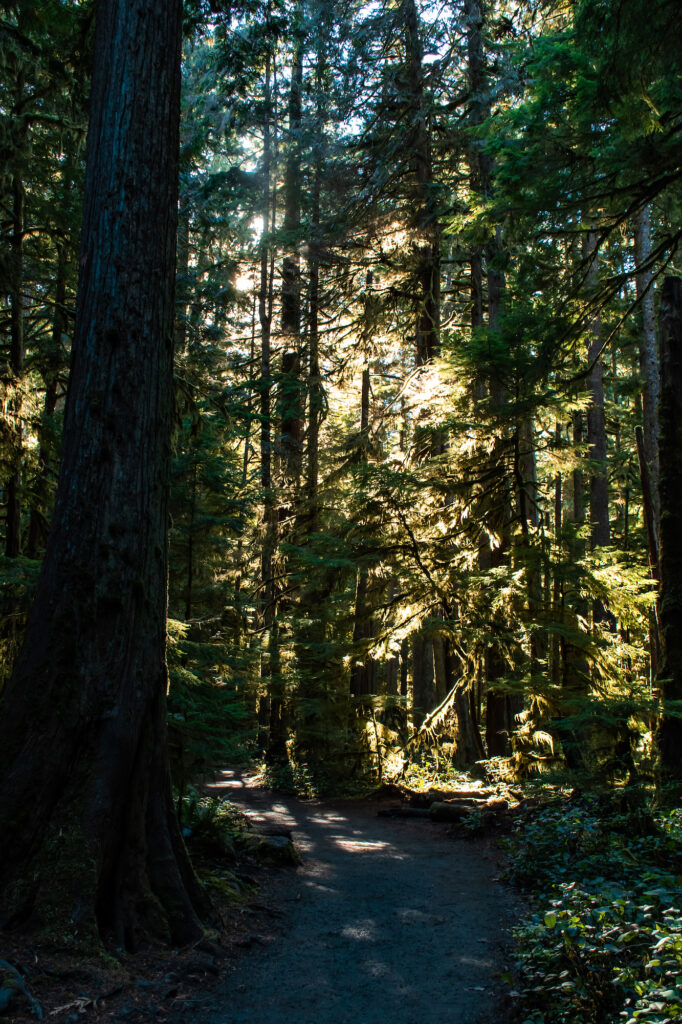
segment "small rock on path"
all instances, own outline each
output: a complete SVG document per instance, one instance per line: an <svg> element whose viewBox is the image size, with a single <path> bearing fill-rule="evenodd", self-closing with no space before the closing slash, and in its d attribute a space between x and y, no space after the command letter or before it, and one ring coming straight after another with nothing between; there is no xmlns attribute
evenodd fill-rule
<svg viewBox="0 0 682 1024"><path fill-rule="evenodd" d="M230 797L258 824L288 826L304 861L299 869L280 869L276 879L279 909L277 937L256 935L244 954L230 967L206 1006L196 1006L175 1018L210 1024L389 1024L474 1024L482 1020L504 1024L504 982L500 979L518 911L513 894L495 878L498 868L481 843L451 839L441 824L376 818L377 802L339 801L300 801L253 788L247 775L224 771L212 789Z"/></svg>

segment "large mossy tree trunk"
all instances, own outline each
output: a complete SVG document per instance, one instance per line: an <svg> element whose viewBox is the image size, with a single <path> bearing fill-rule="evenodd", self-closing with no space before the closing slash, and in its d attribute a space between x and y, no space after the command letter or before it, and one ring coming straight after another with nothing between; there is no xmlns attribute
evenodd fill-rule
<svg viewBox="0 0 682 1024"><path fill-rule="evenodd" d="M178 943L198 938L210 909L187 857L172 803L166 747L166 548L170 447L181 22L181 0L102 0L98 3L77 312L58 492L48 547L25 642L6 693L0 721L1 925L27 920L64 946L93 946L103 936L131 949L150 936Z"/></svg>
<svg viewBox="0 0 682 1024"><path fill-rule="evenodd" d="M657 681L663 708L656 734L658 758L658 785L660 798L664 801L677 800L682 792L682 477L680 473L680 453L682 449L682 278L666 277L663 284L660 311L660 345L659 461L660 541L659 562L660 582L659 615L662 655Z"/></svg>

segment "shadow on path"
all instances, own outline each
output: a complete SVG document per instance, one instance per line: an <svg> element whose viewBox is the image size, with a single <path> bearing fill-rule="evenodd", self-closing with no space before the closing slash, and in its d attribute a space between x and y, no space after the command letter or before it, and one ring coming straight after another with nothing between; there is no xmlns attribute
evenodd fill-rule
<svg viewBox="0 0 682 1024"><path fill-rule="evenodd" d="M224 771L209 788L239 804L255 824L275 824L290 827L304 862L297 871L282 869L277 876L281 934L271 941L257 939L224 978L212 1007L200 1017L207 1024L442 1024L474 1024L479 1017L500 1022L504 1019L493 1008L506 987L499 978L514 916L514 897L496 878L497 867L479 844L449 839L441 825L376 817L377 803L352 801L300 801L253 788L244 773Z"/></svg>

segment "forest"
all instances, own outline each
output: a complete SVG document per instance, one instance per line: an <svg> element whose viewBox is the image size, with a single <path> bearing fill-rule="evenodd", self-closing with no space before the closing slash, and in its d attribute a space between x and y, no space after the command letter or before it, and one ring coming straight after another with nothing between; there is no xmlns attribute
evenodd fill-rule
<svg viewBox="0 0 682 1024"><path fill-rule="evenodd" d="M19 0L1 5L0 24L0 929L35 932L78 953L199 942L215 917L188 838L206 806L205 779L231 765L249 766L270 790L315 800L485 784L521 809L510 843L511 879L552 899L520 933L515 989L529 993L518 1022L674 1021L680 1012L682 833L682 57L677 0ZM561 889L564 845L581 863L582 890ZM604 858L617 866L618 895L601 893ZM641 970L618 968L622 927ZM537 994L554 980L558 1000L548 1009Z"/></svg>

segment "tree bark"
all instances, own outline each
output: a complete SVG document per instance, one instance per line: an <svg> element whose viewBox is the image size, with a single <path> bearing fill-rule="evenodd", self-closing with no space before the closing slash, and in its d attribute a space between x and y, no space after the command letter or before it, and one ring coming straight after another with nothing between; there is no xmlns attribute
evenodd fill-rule
<svg viewBox="0 0 682 1024"><path fill-rule="evenodd" d="M635 278L637 295L641 302L642 322L640 341L640 372L642 384L642 418L644 454L651 484L651 495L653 507L653 530L657 538L659 512L658 497L658 450L659 436L658 407L660 383L655 324L653 280L652 268L647 263L651 255L650 224L650 208L646 205L637 216L635 227L635 246L638 271Z"/></svg>
<svg viewBox="0 0 682 1024"><path fill-rule="evenodd" d="M28 557L37 559L40 546L44 543L48 531L49 511L48 507L50 491L49 479L51 455L50 423L56 408L58 392L58 374L61 361L62 338L67 326L65 303L66 297L67 249L62 243L58 249L58 255L54 315L50 350L47 354L46 367L42 372L45 382L45 395L42 419L38 432L39 439L38 472L34 486L34 494L31 506L26 552Z"/></svg>
<svg viewBox="0 0 682 1024"><path fill-rule="evenodd" d="M604 406L603 361L599 355L602 343L601 317L597 314L591 318L589 326L590 337L587 356L589 362L593 363L588 382L590 398L587 414L587 443L591 462L590 477L590 507L591 549L608 546L611 542L609 512L609 499L607 465L607 447ZM596 291L598 271L596 249L596 232L590 231L586 239L585 257L589 261L586 282L588 298Z"/></svg>
<svg viewBox="0 0 682 1024"><path fill-rule="evenodd" d="M470 97L469 104L469 122L474 128L482 124L488 114L487 89L487 79L484 65L482 39L483 17L480 0L465 0L464 7L467 41L467 74ZM470 256L471 323L473 330L482 325L484 316L483 275L482 246L473 246ZM469 143L467 158L469 165L470 187L475 194L482 195L487 187L488 165L486 154L482 153L480 141L472 139ZM477 398L484 398L485 390L483 381L476 384Z"/></svg>
<svg viewBox="0 0 682 1024"><path fill-rule="evenodd" d="M301 150L300 139L302 106L301 97L303 78L303 39L299 29L295 45L289 90L287 155L284 182L284 226L286 251L282 265L281 318L283 352L279 407L281 427L281 464L284 477L298 487L302 470L304 419L304 390L301 361L301 276L299 246L301 195Z"/></svg>
<svg viewBox="0 0 682 1024"><path fill-rule="evenodd" d="M569 636L581 634L580 620L588 615L588 605L577 586L564 586L563 580L560 587L563 626L570 634L560 638L562 670L562 705L560 711L560 719L570 718L576 715L589 690L590 678L590 665L584 653L584 645ZM565 556L569 564L577 564L584 555L584 543L578 535L578 528L584 523L586 514L583 470L578 466L572 472L572 514L573 528L566 531ZM573 770L579 770L585 767L584 733L572 727L562 726L562 745L567 764ZM572 415L572 441L577 450L582 445L584 434L584 416L578 409ZM563 530L558 534L563 541Z"/></svg>
<svg viewBox="0 0 682 1024"><path fill-rule="evenodd" d="M486 755L479 729L474 688L474 684L458 686L455 694L454 701L457 723L454 746L453 763L458 767L463 768L476 761L485 759Z"/></svg>
<svg viewBox="0 0 682 1024"><path fill-rule="evenodd" d="M473 247L470 260L471 274L470 286L472 331L484 325L484 291L483 254L486 260L488 328L493 331L499 328L506 279L500 265L502 254L501 229L497 227L485 246ZM484 13L480 0L465 0L464 7L467 42L467 72L469 91L469 124L474 129L481 125L490 112L488 80L483 42ZM506 673L506 664L493 637L485 653L486 697L486 733L489 755L506 754L513 715L517 709L513 699L495 689L495 681ZM471 136L467 155L471 190L482 198L491 194L491 162L478 139ZM490 536L484 526L479 541L479 565L484 570L501 565L508 556L498 548L492 549ZM480 403L489 392L489 382L479 378L474 385L474 399ZM500 513L499 533L504 533L508 529L509 509L506 502ZM498 386L491 394L500 405L506 397Z"/></svg>
<svg viewBox="0 0 682 1024"><path fill-rule="evenodd" d="M26 639L8 688L0 721L1 923L27 919L63 945L89 946L109 934L117 945L132 947L149 935L180 943L200 937L209 906L189 863L172 803L166 747L166 609L168 490L172 388L173 295L175 268L181 19L181 0L99 0L97 16L77 312L58 492L47 552Z"/></svg>
<svg viewBox="0 0 682 1024"><path fill-rule="evenodd" d="M10 366L16 390L12 405L16 419L13 439L12 470L7 483L7 500L5 553L7 557L15 558L21 553L21 508L20 499L23 433L21 423L21 396L24 361L24 285L23 247L25 191L20 168L15 166L12 178L12 229L10 249L11 283L10 310ZM22 118L24 98L24 77L20 70L17 79L15 112L17 117ZM20 130L21 148L25 145L26 127Z"/></svg>
<svg viewBox="0 0 682 1024"><path fill-rule="evenodd" d="M315 236L310 243L314 253L309 261L309 356L308 379L309 403L306 485L306 516L309 534L315 533L319 528L319 438L324 406L324 390L320 368L319 347L319 262L316 251L320 211L319 207L320 169L316 170L313 200L313 221L312 228Z"/></svg>
<svg viewBox="0 0 682 1024"><path fill-rule="evenodd" d="M562 499L563 481L561 473L557 473L554 482L554 551L555 563L552 567L552 617L555 623L559 623L563 616L563 583L559 568L561 562L563 545L562 540ZM552 637L551 644L551 653L550 676L552 684L558 687L561 677L560 644L559 634L555 632ZM557 423L557 438L559 433L559 427Z"/></svg>
<svg viewBox="0 0 682 1024"><path fill-rule="evenodd" d="M308 532L315 533L319 528L319 445L320 429L324 414L325 393L320 366L319 339L320 297L321 199L322 182L325 165L327 120L327 98L325 90L328 64L327 55L328 36L332 30L333 4L320 9L321 20L318 26L315 83L317 93L316 104L316 120L313 145L313 182L311 212L311 235L308 243L309 299L308 435L306 488Z"/></svg>
<svg viewBox="0 0 682 1024"><path fill-rule="evenodd" d="M272 477L272 400L271 340L274 278L274 253L266 241L261 241L260 280L258 303L261 343L260 417L261 421L260 452L261 485L263 496L263 538L261 552L261 620L265 633L265 649L261 655L261 680L264 692L261 696L261 711L269 717L266 755L270 763L280 761L286 758L284 711L284 699L280 669L278 628L277 623L277 594L274 575L274 564L278 538L278 519ZM273 145L272 130L273 106L273 59L269 52L266 57L264 92L263 155L263 236L267 238L276 218L276 188L272 184Z"/></svg>
<svg viewBox="0 0 682 1024"><path fill-rule="evenodd" d="M499 692L496 688L496 681L505 675L507 667L498 642L493 636L486 652L485 662L486 672L486 743L489 756L509 754L509 743L513 727L514 715L521 710L521 703L517 697ZM502 253L501 231L498 227L486 248L488 305L488 329L493 332L499 329L506 283L505 276L498 266ZM487 534L488 543L483 545L484 559L480 567L494 568L507 564L509 560L509 521L511 517L511 493L498 514L497 532L502 536L502 546L493 547ZM522 509L522 525L527 536L528 505L525 485L519 486L519 502ZM486 192L490 190L489 167L486 158L481 155L481 183ZM507 397L505 389L497 385L493 392L497 406L502 406Z"/></svg>
<svg viewBox="0 0 682 1024"><path fill-rule="evenodd" d="M298 562L298 571L304 569L302 584L298 586L298 606L294 621L296 664L296 690L294 732L294 753L297 762L306 765L317 786L327 787L337 771L343 771L342 747L347 731L347 675L339 668L330 671L327 620L327 606L330 590L329 572L310 572ZM315 545L314 535L320 530L319 480L320 458L320 430L324 414L325 394L320 363L320 309L321 197L326 151L328 64L327 54L334 15L334 3L311 11L314 21L309 30L315 41L315 123L311 133L312 182L310 234L307 240L308 292L308 366L307 371L308 419L304 493L304 500L298 502L294 532L300 546Z"/></svg>
<svg viewBox="0 0 682 1024"><path fill-rule="evenodd" d="M435 201L430 139L426 121L422 47L417 9L414 0L406 0L404 13L406 54L411 114L410 137L406 143L413 156L416 187L415 222L423 241L417 248L417 266L416 271L418 308L416 327L416 365L424 365L440 354L440 230Z"/></svg>
<svg viewBox="0 0 682 1024"><path fill-rule="evenodd" d="M190 216L187 199L181 196L179 202L177 244L176 279L176 306L174 336L174 348L176 356L183 353L187 344L188 332L187 320L190 291L189 284L190 262Z"/></svg>
<svg viewBox="0 0 682 1024"><path fill-rule="evenodd" d="M403 13L404 21L406 66L410 116L409 135L406 145L412 157L415 188L413 224L419 233L420 242L415 247L416 260L415 275L416 295L415 366L424 366L440 355L440 227L435 198L431 146L426 116L422 42L416 0L405 0ZM438 675L437 666L444 663L444 645L441 639L420 635L414 636L412 648L413 682L413 720L417 728L426 715L436 707L438 686L444 687L443 671ZM445 440L441 431L430 435L427 450L429 456L436 456L444 449Z"/></svg>
<svg viewBox="0 0 682 1024"><path fill-rule="evenodd" d="M653 580L659 580L658 563L658 547L656 527L656 517L654 508L654 490L649 472L649 463L647 459L643 428L637 425L635 433L642 491L644 523L647 537L647 547L651 576ZM658 454L657 452L656 464L658 465Z"/></svg>
<svg viewBox="0 0 682 1024"><path fill-rule="evenodd" d="M519 499L519 513L522 529L522 544L528 556L528 610L531 624L535 627L543 617L543 594L541 566L531 547L533 542L538 545L537 533L540 524L535 431L534 418L528 413L518 422L516 430L516 457ZM546 628L534 628L529 645L531 678L537 677L542 671L548 672L549 639ZM523 699L517 696L512 699L511 720L523 709ZM537 545L535 550L539 555L539 549Z"/></svg>
<svg viewBox="0 0 682 1024"><path fill-rule="evenodd" d="M189 501L187 536L187 561L185 607L185 621L189 622L192 615L193 598L194 562L194 537L196 517L198 464L198 454L194 447L194 438L190 438L190 450L192 461Z"/></svg>
<svg viewBox="0 0 682 1024"><path fill-rule="evenodd" d="M650 572L652 580L659 581L658 528L653 493L646 454L643 430L638 424L635 430L642 494L644 524L646 532ZM649 608L650 689L653 694L661 658L660 629L657 607ZM658 473L658 450L656 456L656 469ZM656 498L658 502L658 492Z"/></svg>
<svg viewBox="0 0 682 1024"><path fill-rule="evenodd" d="M374 628L372 617L372 603L369 585L369 570L364 566L360 566L357 571L356 595L355 600L353 640L354 645L373 636ZM370 656L363 653L362 660L356 660L352 666L350 680L350 692L352 696L358 697L370 694L374 689L374 662ZM370 369L368 365L362 371L361 400L361 433L363 440L363 445L369 429L370 403ZM362 452L363 462L366 457L364 446Z"/></svg>
<svg viewBox="0 0 682 1024"><path fill-rule="evenodd" d="M434 652L432 638L419 633L412 638L413 682L412 713L414 728L418 729L426 717L437 705L435 679Z"/></svg>
<svg viewBox="0 0 682 1024"><path fill-rule="evenodd" d="M682 449L682 278L666 277L663 284L660 309L661 381L659 412L659 466L660 530L659 562L660 582L659 614L662 655L657 681L662 703L662 712L656 733L657 755L657 788L661 801L676 801L682 791L682 614L682 480L679 470L679 460Z"/></svg>
<svg viewBox="0 0 682 1024"><path fill-rule="evenodd" d="M585 499L584 472L579 464L573 471L572 476L573 499L572 503L573 507L572 512L573 520L577 523L583 523L585 519ZM581 410L575 410L572 415L572 439L575 450L579 449L583 442L584 436L584 418Z"/></svg>

